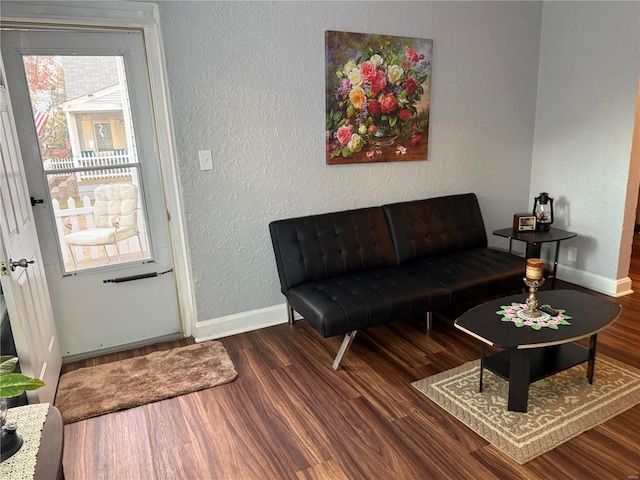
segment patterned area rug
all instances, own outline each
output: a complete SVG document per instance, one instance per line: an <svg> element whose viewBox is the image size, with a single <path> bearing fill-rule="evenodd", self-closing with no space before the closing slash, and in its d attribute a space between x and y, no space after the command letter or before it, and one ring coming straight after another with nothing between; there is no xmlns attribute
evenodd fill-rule
<svg viewBox="0 0 640 480"><path fill-rule="evenodd" d="M218 341L210 341L163 351L158 351L142 356L71 371L61 376L55 401L55 405L60 411L65 424L108 413L126 409L212 387L230 382L237 377L237 372L223 345Z"/></svg>
<svg viewBox="0 0 640 480"><path fill-rule="evenodd" d="M593 385L589 385L586 376L586 363L529 385L528 413L507 412L508 383L485 369L483 393L479 393L479 360L458 367L415 382L412 385L488 441L518 462L523 464L635 405L640 402L640 371L603 355L597 355Z"/></svg>

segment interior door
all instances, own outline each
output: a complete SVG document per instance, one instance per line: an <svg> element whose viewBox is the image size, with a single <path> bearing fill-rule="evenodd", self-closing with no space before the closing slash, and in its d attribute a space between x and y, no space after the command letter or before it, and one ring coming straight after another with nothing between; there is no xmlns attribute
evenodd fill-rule
<svg viewBox="0 0 640 480"><path fill-rule="evenodd" d="M14 109L33 208L63 356L84 356L88 353L114 349L180 334L181 328L164 199L161 184L142 35L139 31L2 30L1 46L7 73L7 82L14 104L21 107ZM135 192L117 204L113 191ZM131 207L124 213L123 201Z"/></svg>
<svg viewBox="0 0 640 480"><path fill-rule="evenodd" d="M10 101L3 80L3 69L0 69L0 146L1 150L0 165L0 259L4 264L0 269L0 281L5 298L21 368L26 375L39 378L44 381L45 386L28 394L31 403L53 402L62 362L57 334L42 260L39 248L35 224L33 219L15 124L10 107Z"/></svg>

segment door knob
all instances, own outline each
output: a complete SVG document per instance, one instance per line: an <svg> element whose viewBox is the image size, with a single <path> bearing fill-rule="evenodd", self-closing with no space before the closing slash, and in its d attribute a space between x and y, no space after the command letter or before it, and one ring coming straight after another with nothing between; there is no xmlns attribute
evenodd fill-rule
<svg viewBox="0 0 640 480"><path fill-rule="evenodd" d="M35 260L32 260L28 261L25 257L17 261L13 261L10 257L10 266L12 271L15 271L15 268L18 267L27 268L29 264L33 264Z"/></svg>

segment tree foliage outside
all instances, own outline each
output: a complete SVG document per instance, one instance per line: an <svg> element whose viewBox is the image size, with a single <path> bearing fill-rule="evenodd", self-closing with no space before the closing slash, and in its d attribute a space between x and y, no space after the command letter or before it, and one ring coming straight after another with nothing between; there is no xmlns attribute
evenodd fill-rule
<svg viewBox="0 0 640 480"><path fill-rule="evenodd" d="M66 100L66 93L64 75L61 58L56 56L26 55L23 60L33 112L39 111L49 116L39 139L42 158L64 158L72 156L67 142L69 133L65 114L62 109L62 105Z"/></svg>

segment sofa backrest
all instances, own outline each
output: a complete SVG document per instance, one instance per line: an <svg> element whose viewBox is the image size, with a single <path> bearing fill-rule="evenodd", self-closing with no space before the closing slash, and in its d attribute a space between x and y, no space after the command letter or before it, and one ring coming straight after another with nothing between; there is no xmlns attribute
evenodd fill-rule
<svg viewBox="0 0 640 480"><path fill-rule="evenodd" d="M469 193L385 205L383 207L389 226L395 249L398 265L414 259L472 248L483 248L487 246L487 237L478 201L475 194Z"/></svg>
<svg viewBox="0 0 640 480"><path fill-rule="evenodd" d="M279 276L283 292L299 284L361 271L371 268L395 265L396 259L386 220L382 207L367 208L274 221L269 226Z"/></svg>

